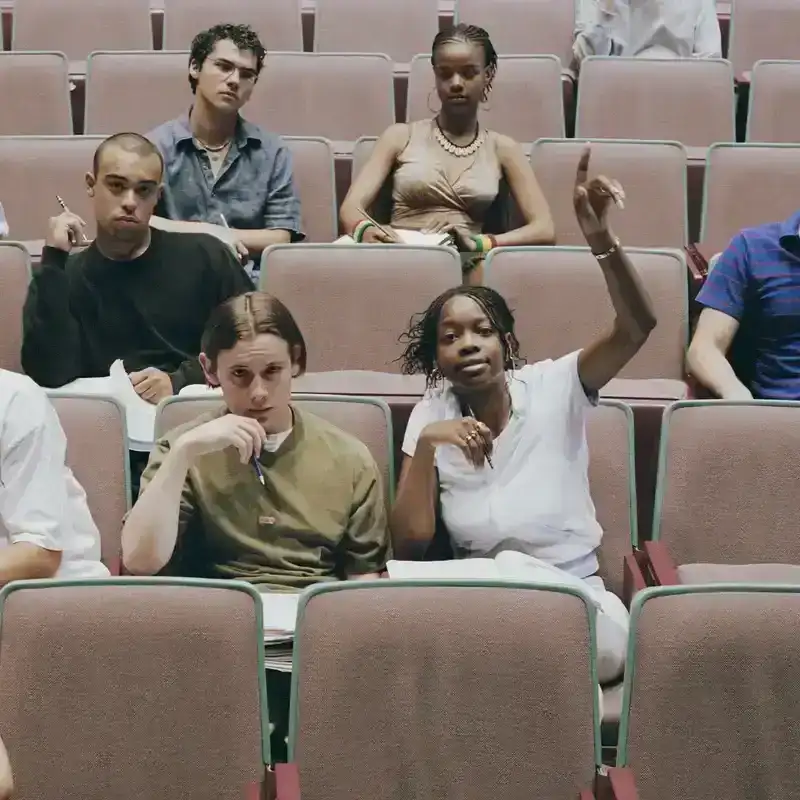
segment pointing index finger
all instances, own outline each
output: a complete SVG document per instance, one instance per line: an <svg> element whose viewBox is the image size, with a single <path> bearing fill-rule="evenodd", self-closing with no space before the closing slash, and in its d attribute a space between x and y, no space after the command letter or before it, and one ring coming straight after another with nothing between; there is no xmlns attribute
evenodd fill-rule
<svg viewBox="0 0 800 800"><path fill-rule="evenodd" d="M580 158L578 164L576 178L576 184L579 185L586 183L588 176L588 170L591 153L591 147L588 143L583 150Z"/></svg>

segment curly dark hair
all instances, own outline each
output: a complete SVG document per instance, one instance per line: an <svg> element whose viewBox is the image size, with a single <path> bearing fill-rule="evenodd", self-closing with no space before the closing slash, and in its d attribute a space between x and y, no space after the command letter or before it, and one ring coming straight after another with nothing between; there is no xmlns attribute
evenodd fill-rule
<svg viewBox="0 0 800 800"><path fill-rule="evenodd" d="M189 59L189 67L193 64L200 70L218 41L230 40L239 50L251 50L256 55L256 73L260 75L266 54L266 50L258 35L249 25L224 23L216 25L197 34L193 39ZM197 81L189 75L189 81L192 93L196 93Z"/></svg>
<svg viewBox="0 0 800 800"><path fill-rule="evenodd" d="M431 64L435 67L435 55L438 48L445 44L452 42L465 42L477 45L482 48L487 72L486 79L486 96L489 93L498 68L498 55L486 30L477 26L460 23L437 33L433 41L431 56Z"/></svg>
<svg viewBox="0 0 800 800"><path fill-rule="evenodd" d="M514 315L503 297L493 289L483 286L459 286L443 292L431 303L425 311L412 317L408 330L401 335L399 341L407 345L398 360L403 374L425 374L428 389L435 384L438 376L437 363L438 328L443 308L455 296L467 296L480 306L500 340L503 349L504 369L513 369L520 359L518 341L514 331Z"/></svg>

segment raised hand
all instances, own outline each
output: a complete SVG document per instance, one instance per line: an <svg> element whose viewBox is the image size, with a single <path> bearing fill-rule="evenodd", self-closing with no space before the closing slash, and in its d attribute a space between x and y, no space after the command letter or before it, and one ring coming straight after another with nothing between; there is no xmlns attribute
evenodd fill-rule
<svg viewBox="0 0 800 800"><path fill-rule="evenodd" d="M601 175L591 180L587 179L591 153L591 146L586 146L579 161L573 195L573 203L577 219L589 246L594 249L597 243L605 244L611 239L607 219L608 211L612 203L624 209L625 192L619 182Z"/></svg>
<svg viewBox="0 0 800 800"><path fill-rule="evenodd" d="M188 431L179 438L175 446L180 448L191 460L208 453L221 451L231 447L236 449L242 463L246 463L254 456L260 453L266 440L266 435L258 420L231 414L227 414Z"/></svg>
<svg viewBox="0 0 800 800"><path fill-rule="evenodd" d="M76 244L82 240L86 223L82 218L68 211L64 211L57 216L50 218L45 244L69 253Z"/></svg>

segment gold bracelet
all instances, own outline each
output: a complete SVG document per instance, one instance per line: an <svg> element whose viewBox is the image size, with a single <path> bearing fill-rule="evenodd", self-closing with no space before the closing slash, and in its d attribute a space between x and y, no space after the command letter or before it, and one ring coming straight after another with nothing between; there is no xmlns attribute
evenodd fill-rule
<svg viewBox="0 0 800 800"><path fill-rule="evenodd" d="M599 261L601 261L609 258L617 252L620 248L621 244L619 238L615 238L614 243L608 250L604 252L599 254L593 253L594 257Z"/></svg>

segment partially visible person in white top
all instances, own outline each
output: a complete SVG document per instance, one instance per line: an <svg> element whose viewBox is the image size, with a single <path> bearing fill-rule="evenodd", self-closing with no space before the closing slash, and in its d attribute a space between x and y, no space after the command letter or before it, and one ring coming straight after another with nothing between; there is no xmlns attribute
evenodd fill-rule
<svg viewBox="0 0 800 800"><path fill-rule="evenodd" d="M44 390L26 376L0 369L0 585L16 580L50 578L102 578L110 574L101 561L100 535L89 511L85 493L66 464L66 439L57 415Z"/></svg>
<svg viewBox="0 0 800 800"><path fill-rule="evenodd" d="M404 457L397 495L390 523L397 558L421 558L434 537L437 505L457 557L492 556L504 550L521 551L588 582L590 589L606 595L598 570L597 550L602 536L589 490L585 414L597 400L599 389L619 373L646 341L656 322L650 302L636 272L606 221L610 203L623 205L624 193L618 182L601 177L588 181L589 148L580 159L574 190L574 205L583 233L604 274L616 317L613 328L583 349L560 358L521 367L512 313L501 295L487 287L461 286L441 294L406 335L403 371L426 374L429 389L410 415L403 446ZM623 670L626 640L616 622L622 613L622 631L627 635L627 614L616 597L611 603L612 620L604 627L601 613L598 617L600 681L610 681Z"/></svg>
<svg viewBox="0 0 800 800"><path fill-rule="evenodd" d="M0 800L11 800L13 793L13 775L7 751L2 739L0 739Z"/></svg>
<svg viewBox="0 0 800 800"><path fill-rule="evenodd" d="M2 203L0 203L0 240L1 240L7 237L9 233L9 227L5 215Z"/></svg>
<svg viewBox="0 0 800 800"><path fill-rule="evenodd" d="M616 55L647 58L720 58L722 51L720 27L716 12L716 0L577 0L575 39L573 46L573 67L577 68L584 58L591 55Z"/></svg>

